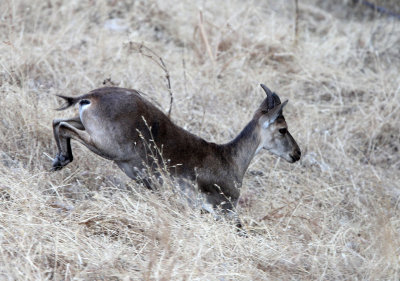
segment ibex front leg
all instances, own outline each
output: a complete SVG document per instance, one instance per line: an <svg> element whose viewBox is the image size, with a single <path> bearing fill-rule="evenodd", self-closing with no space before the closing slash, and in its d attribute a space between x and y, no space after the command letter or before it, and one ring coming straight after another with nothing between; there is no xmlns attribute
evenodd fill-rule
<svg viewBox="0 0 400 281"><path fill-rule="evenodd" d="M238 229L242 229L242 224L240 219L236 211L236 208L239 194L235 194L230 196L225 195L218 186L217 190L216 188L213 192L207 192L205 195L208 204L209 204L213 207L209 209L207 205L203 205L203 208L207 211L211 213L218 219L219 217L218 213L214 210L220 210L222 215L223 215L229 220L233 221Z"/></svg>

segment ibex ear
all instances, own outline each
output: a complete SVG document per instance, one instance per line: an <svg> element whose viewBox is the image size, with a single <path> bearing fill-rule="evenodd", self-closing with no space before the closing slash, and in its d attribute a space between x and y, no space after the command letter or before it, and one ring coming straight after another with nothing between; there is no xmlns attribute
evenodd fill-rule
<svg viewBox="0 0 400 281"><path fill-rule="evenodd" d="M269 125L276 121L276 119L280 116L284 115L283 114L282 112L284 107L285 107L288 102L288 100L287 100L282 103L276 106L271 110L267 113L263 121L263 127L265 128L269 127Z"/></svg>

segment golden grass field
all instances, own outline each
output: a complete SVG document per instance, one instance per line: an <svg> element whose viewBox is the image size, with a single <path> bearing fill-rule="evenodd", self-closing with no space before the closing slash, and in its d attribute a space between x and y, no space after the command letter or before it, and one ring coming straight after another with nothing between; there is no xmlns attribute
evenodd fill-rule
<svg viewBox="0 0 400 281"><path fill-rule="evenodd" d="M2 0L0 7L0 280L400 280L400 21L349 1L299 0L297 37L295 33L295 1L152 1ZM224 143L237 135L250 119L265 95L258 83L264 83L289 103L284 112L291 132L302 149L302 160L292 165L265 152L256 156L245 176L238 211L249 237L238 236L233 223L224 220L216 221L213 217L187 205L168 180L153 193L132 181L114 165L73 142L75 160L61 171L50 172L52 158L57 154L51 126L52 119L71 116L78 112L75 108L60 112L53 110L62 104L55 95L81 95L104 84L139 89L165 112L169 109L169 96L164 72L156 63L134 48L135 43L143 43L163 58L170 74L174 99L171 117L175 123L210 141ZM378 2L397 11L400 7L395 0Z"/></svg>

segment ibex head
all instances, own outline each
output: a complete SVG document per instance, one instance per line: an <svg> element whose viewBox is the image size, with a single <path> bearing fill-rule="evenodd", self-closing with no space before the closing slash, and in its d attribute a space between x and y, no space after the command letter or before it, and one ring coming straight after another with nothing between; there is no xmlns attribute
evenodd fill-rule
<svg viewBox="0 0 400 281"><path fill-rule="evenodd" d="M257 115L260 128L261 142L258 150L263 148L278 156L279 156L292 163L298 161L302 155L299 147L290 133L289 133L287 124L283 115L283 109L288 101L281 103L280 99L277 94L268 89L265 85L261 84L261 86L267 94L267 96L257 111Z"/></svg>

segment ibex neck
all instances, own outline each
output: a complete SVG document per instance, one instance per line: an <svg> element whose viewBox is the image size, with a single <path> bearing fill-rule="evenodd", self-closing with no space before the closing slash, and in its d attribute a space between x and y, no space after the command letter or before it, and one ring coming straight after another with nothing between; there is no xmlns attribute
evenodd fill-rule
<svg viewBox="0 0 400 281"><path fill-rule="evenodd" d="M224 145L229 149L232 160L236 165L237 171L240 177L243 177L251 161L254 157L260 144L261 140L260 136L257 130L257 125L258 125L256 120L251 120L235 139Z"/></svg>

